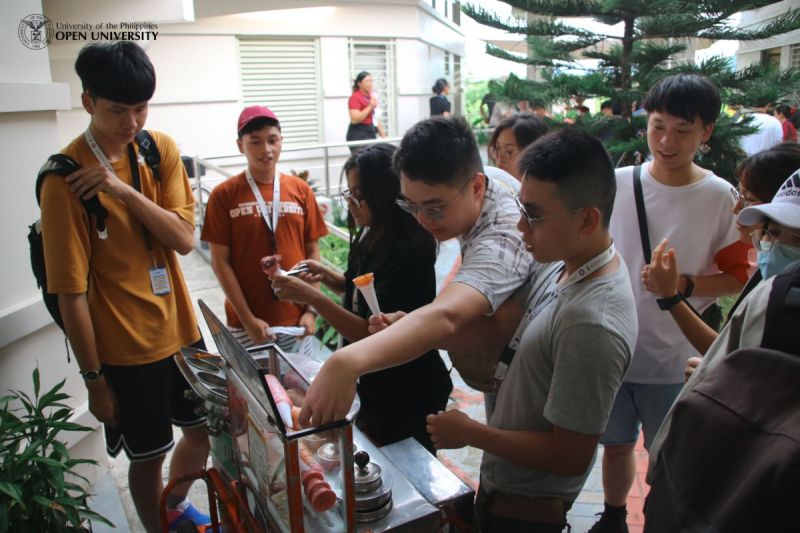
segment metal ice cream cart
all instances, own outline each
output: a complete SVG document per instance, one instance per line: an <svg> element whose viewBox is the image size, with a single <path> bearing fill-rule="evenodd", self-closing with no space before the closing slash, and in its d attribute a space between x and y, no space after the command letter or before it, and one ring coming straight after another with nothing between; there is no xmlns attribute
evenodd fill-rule
<svg viewBox="0 0 800 533"><path fill-rule="evenodd" d="M454 508L471 502L474 492L411 438L385 447L386 453L374 445L353 424L359 405L357 398L345 419L318 427L300 428L297 418L305 393L319 366L298 355L285 353L274 344L251 354L239 344L213 312L200 300L200 306L220 354L216 355L190 348L183 348L175 359L209 417L214 471L220 472L224 487L217 487L220 501L226 501L231 512L236 502L238 520L222 521L226 531L326 532L439 531L447 508L449 517Z"/></svg>

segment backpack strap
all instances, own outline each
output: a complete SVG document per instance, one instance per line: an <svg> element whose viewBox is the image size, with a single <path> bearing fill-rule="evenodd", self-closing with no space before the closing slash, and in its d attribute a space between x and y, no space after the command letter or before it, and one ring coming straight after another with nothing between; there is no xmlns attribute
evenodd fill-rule
<svg viewBox="0 0 800 533"><path fill-rule="evenodd" d="M160 167L161 159L159 150L157 145L151 134L146 130L142 130L136 134L135 139L139 147L139 153L144 159L146 163L151 169L156 180L160 182Z"/></svg>
<svg viewBox="0 0 800 533"><path fill-rule="evenodd" d="M765 324L761 347L793 354L800 354L800 337L796 332L797 326L800 321L800 261L796 261L787 267L779 274L775 276L766 309Z"/></svg>
<svg viewBox="0 0 800 533"><path fill-rule="evenodd" d="M63 154L53 154L47 160L38 173L36 183L36 194L37 204L40 205L41 195L41 189L45 178L50 174L54 174L65 177L82 168L75 160ZM108 216L108 212L100 201L99 197L96 195L88 199L81 199L81 203L89 214L94 216L96 228L99 234L105 233L105 222Z"/></svg>
<svg viewBox="0 0 800 533"><path fill-rule="evenodd" d="M644 260L645 264L649 264L651 259L652 254L646 215L645 205L643 195L643 190L641 180L641 165L635 165L633 168L633 187L642 248Z"/></svg>

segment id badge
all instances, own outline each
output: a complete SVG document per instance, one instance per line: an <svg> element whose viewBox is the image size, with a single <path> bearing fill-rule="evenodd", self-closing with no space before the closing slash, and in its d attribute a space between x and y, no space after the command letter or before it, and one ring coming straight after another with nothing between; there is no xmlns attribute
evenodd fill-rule
<svg viewBox="0 0 800 533"><path fill-rule="evenodd" d="M152 290L155 295L163 295L168 294L171 292L168 275L166 268L160 267L154 267L148 270L149 272Z"/></svg>

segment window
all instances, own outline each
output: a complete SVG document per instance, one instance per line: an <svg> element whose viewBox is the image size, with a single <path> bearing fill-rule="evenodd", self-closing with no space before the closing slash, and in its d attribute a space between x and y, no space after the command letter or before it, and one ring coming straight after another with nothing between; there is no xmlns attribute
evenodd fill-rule
<svg viewBox="0 0 800 533"><path fill-rule="evenodd" d="M380 121L387 135L391 136L396 134L395 128L396 122L396 95L394 42L389 40L368 40L350 39L349 44L351 81L360 71L366 71L370 73L373 81L373 91L377 94L379 101L379 107L376 111L376 115Z"/></svg>
<svg viewBox="0 0 800 533"><path fill-rule="evenodd" d="M800 43L796 43L791 45L790 50L790 67L800 68Z"/></svg>
<svg viewBox="0 0 800 533"><path fill-rule="evenodd" d="M265 105L275 112L280 120L285 143L295 144L315 144L322 141L321 98L318 41L314 39L261 39L239 38L239 46L242 105Z"/></svg>
<svg viewBox="0 0 800 533"><path fill-rule="evenodd" d="M781 50L780 46L773 48L762 50L761 55L761 64L769 68L776 69L780 69Z"/></svg>

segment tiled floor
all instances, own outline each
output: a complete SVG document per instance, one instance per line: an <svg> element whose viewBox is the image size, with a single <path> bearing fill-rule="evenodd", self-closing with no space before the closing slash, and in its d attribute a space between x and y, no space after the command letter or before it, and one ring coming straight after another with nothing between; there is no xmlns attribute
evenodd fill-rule
<svg viewBox="0 0 800 533"><path fill-rule="evenodd" d="M197 253L181 258L181 264L187 284L194 300L201 298L216 312L222 316L224 298L207 262ZM601 471L602 447L598 452L597 460L583 490L568 516L573 533L585 533L596 520L595 514L603 510L603 497ZM470 485L476 488L480 469L481 451L473 448L440 451L438 456L441 461ZM628 521L631 533L641 533L643 524L642 505L647 489L644 479L647 462L647 456L640 442L637 447L637 479L628 501ZM455 386L449 407L461 409L477 420L485 421L485 414L482 394L466 386L454 369L453 376ZM127 487L127 461L122 454L112 462L112 471L131 531L142 531L132 504ZM444 245L440 251L443 266L456 264L458 250L451 243ZM198 507L204 506L205 495L200 484L195 482L191 495ZM445 283L452 274L452 268L437 268L439 284ZM103 500L103 494L110 494L106 479L97 500ZM117 531L127 530L117 518ZM205 324L201 324L206 340L210 339Z"/></svg>

